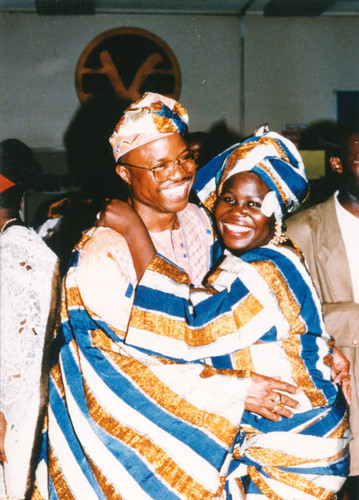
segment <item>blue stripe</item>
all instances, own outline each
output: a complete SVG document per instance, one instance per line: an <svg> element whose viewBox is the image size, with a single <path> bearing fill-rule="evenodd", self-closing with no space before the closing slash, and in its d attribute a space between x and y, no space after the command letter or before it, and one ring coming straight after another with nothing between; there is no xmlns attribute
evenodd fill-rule
<svg viewBox="0 0 359 500"><path fill-rule="evenodd" d="M62 353L62 359L64 370L68 377L66 381L76 402L84 416L93 430L104 445L127 470L131 471L131 475L143 488L145 484L147 493L154 498L164 498L175 499L177 498L153 473L137 453L128 446L115 437L109 434L100 427L92 418L88 410L88 406L83 387L81 374L69 348L65 347ZM67 421L68 414L65 410L64 418L56 416L71 448L73 450L77 460L86 476L91 480L93 476L85 455L75 433ZM95 479L95 488L98 498L106 498ZM60 410L56 407L57 412ZM145 482L143 478L147 478Z"/></svg>
<svg viewBox="0 0 359 500"><path fill-rule="evenodd" d="M70 256L69 261L69 268L72 267L77 267L79 259L80 253L80 251L78 250L73 250Z"/></svg>
<svg viewBox="0 0 359 500"><path fill-rule="evenodd" d="M49 390L50 398L49 403L53 413L64 435L74 457L91 485L98 496L99 499L106 499L96 480L88 463L84 455L83 449L78 440L68 413L66 405L59 395L56 386L51 377L50 376ZM72 383L79 385L77 379L72 375L75 375L75 369L70 372ZM69 351L67 346L62 350ZM56 450L54 450L55 454L56 456ZM61 463L59 465L61 469Z"/></svg>
<svg viewBox="0 0 359 500"><path fill-rule="evenodd" d="M185 313L185 308L187 308L188 301L180 297L152 288L140 284L137 289L134 301L134 307L138 307L142 309L146 309L155 312L166 312L166 314L174 316L174 317L183 318Z"/></svg>
<svg viewBox="0 0 359 500"><path fill-rule="evenodd" d="M49 499L52 500L60 500L57 494L53 484L51 476L49 475L48 479L49 491Z"/></svg>
<svg viewBox="0 0 359 500"><path fill-rule="evenodd" d="M219 369L223 369L233 368L232 363L231 356L229 355L222 355L224 356L220 356L212 357L211 360L213 367Z"/></svg>
<svg viewBox="0 0 359 500"><path fill-rule="evenodd" d="M258 340L261 342L277 342L277 329L274 325L270 330L262 335Z"/></svg>
<svg viewBox="0 0 359 500"><path fill-rule="evenodd" d="M224 166L224 161L230 154L235 149L239 146L239 143L232 146L223 152L218 155L197 171L193 186L194 192L199 193L210 180L214 177L220 176L223 170Z"/></svg>
<svg viewBox="0 0 359 500"><path fill-rule="evenodd" d="M134 289L131 283L129 283L127 289L125 293L125 295L127 298L131 298L133 294L134 290Z"/></svg>
<svg viewBox="0 0 359 500"><path fill-rule="evenodd" d="M322 329L320 313L314 300L313 295L315 292L314 287L310 288L304 280L296 265L279 250L274 250L267 247L262 247L250 251L243 255L242 259L248 262L261 261L269 260L275 264L285 278L287 283L298 303L301 309L300 316L305 324L307 329L306 334L300 336L301 347L302 349L301 357L309 373L314 377L312 381L318 389L322 391L326 398L331 402L336 396L336 387L331 381L323 378L322 373L317 370L315 364L319 359L320 355L318 346L318 342L326 342L320 338L323 333ZM307 273L303 265L302 270ZM301 265L298 258L298 266Z"/></svg>
<svg viewBox="0 0 359 500"><path fill-rule="evenodd" d="M171 110L169 107L162 103L162 107L161 110L152 110L155 114L168 118L172 121L173 121L176 126L178 130L178 133L182 135L186 133L188 129L187 125L179 115Z"/></svg>
<svg viewBox="0 0 359 500"><path fill-rule="evenodd" d="M327 475L331 475L343 477L347 477L349 475L350 465L350 457L348 451L343 458L336 462L327 465L323 467L318 467L316 466L303 468L297 467L280 468L280 470L292 473L302 474L306 474Z"/></svg>
<svg viewBox="0 0 359 500"><path fill-rule="evenodd" d="M167 432L187 445L200 455L206 458L207 461L218 470L222 465L226 452L226 448L217 443L202 430L192 427L190 423L185 422L170 414L165 410L160 407L148 397L137 389L135 385L112 366L104 357L102 353L99 349L92 348L82 350L83 354L97 373L102 375L102 379L106 384L114 393L131 407L150 420L158 425ZM80 399L84 398L81 380L82 376L78 370L77 365L70 362L65 349L62 358L65 363L64 368L65 372L70 374L68 382L76 400L79 398L78 404L85 404ZM76 379L80 381L80 384L76 383ZM83 411L86 412L86 407L83 407ZM66 363L70 363L68 367Z"/></svg>

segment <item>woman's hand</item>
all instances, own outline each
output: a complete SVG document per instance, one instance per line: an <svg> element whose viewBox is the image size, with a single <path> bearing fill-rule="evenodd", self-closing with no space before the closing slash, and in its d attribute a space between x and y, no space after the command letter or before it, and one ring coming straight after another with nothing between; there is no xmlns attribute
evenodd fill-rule
<svg viewBox="0 0 359 500"><path fill-rule="evenodd" d="M130 204L126 202L117 199L113 199L107 203L103 210L98 213L96 217L96 221L95 225L108 227L120 233L125 237L130 234L143 227L143 223L141 218Z"/></svg>
<svg viewBox="0 0 359 500"><path fill-rule="evenodd" d="M106 204L105 210L103 210L96 215L96 226L106 226L118 232L125 238L131 254L138 281L140 280L147 267L156 254L156 251L146 227L141 218L130 204L126 202L115 199Z"/></svg>
<svg viewBox="0 0 359 500"><path fill-rule="evenodd" d="M344 355L338 348L334 346L333 351L332 376L334 382L340 385L347 403L350 404L351 402L351 383L350 376L349 372L350 364L348 360Z"/></svg>
<svg viewBox="0 0 359 500"><path fill-rule="evenodd" d="M7 462L7 459L4 446L5 440L6 430L7 424L4 413L0 411L0 462L2 463Z"/></svg>
<svg viewBox="0 0 359 500"><path fill-rule="evenodd" d="M280 421L282 416L290 418L294 415L289 408L297 408L298 402L283 392L294 394L298 392L296 387L288 383L283 382L278 379L267 377L256 373L252 373L251 383L248 395L245 404L245 410L253 412L273 421Z"/></svg>

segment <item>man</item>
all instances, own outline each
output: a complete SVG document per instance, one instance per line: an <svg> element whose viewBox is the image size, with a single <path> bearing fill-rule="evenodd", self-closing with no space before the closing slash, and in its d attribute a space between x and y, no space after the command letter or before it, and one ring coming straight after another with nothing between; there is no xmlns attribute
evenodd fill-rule
<svg viewBox="0 0 359 500"><path fill-rule="evenodd" d="M277 390L295 393L296 389L287 383L239 370L219 370L196 363L192 364L152 355L147 350L126 345L126 336L137 280L130 253L124 238L110 228L94 227L87 231L73 253L72 265L65 278L61 323L55 338L53 365L50 374L49 406L44 437L44 452L37 467L37 480L33 498L85 498L170 499L181 498L196 499L221 497L234 443L237 438L244 406L274 420L281 418L273 412L279 397ZM113 148L117 172L129 187L130 201L144 220L158 251L186 270L194 283L199 283L211 266L214 250L212 228L206 215L200 208L187 203L196 170L195 158L182 137L187 130L187 111L174 100L149 92L126 110L110 140ZM285 406L296 407L296 401L284 395Z"/></svg>
<svg viewBox="0 0 359 500"><path fill-rule="evenodd" d="M287 222L288 234L303 251L322 303L326 330L335 338L336 344L349 360L352 384L352 396L350 421L354 440L351 443L351 476L348 481L348 491L352 491L349 498L357 500L359 496L359 399L358 391L359 361L358 357L359 337L359 182L359 128L343 128L338 135L338 146L335 151L331 151L329 161L332 170L338 176L339 188L328 200L293 216Z"/></svg>

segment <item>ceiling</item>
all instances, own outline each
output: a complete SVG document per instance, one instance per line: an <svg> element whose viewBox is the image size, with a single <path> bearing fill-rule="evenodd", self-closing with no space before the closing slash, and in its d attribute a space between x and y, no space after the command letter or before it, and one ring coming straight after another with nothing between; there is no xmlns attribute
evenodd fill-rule
<svg viewBox="0 0 359 500"><path fill-rule="evenodd" d="M13 12L36 12L40 15L65 15L113 13L169 13L182 14L189 13L231 15L251 15L283 17L304 16L354 16L359 15L359 0L0 0L0 11Z"/></svg>

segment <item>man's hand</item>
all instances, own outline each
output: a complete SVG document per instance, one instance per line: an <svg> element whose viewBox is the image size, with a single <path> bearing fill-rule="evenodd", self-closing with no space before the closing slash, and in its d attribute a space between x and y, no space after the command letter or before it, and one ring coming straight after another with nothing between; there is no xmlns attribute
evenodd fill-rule
<svg viewBox="0 0 359 500"><path fill-rule="evenodd" d="M245 405L245 410L256 413L270 420L275 421L281 420L281 416L292 417L293 415L289 408L296 408L299 404L296 400L285 394L283 392L294 394L298 392L296 387L288 383L261 375L252 372L251 384Z"/></svg>
<svg viewBox="0 0 359 500"><path fill-rule="evenodd" d="M350 376L349 372L350 364L348 360L340 350L336 347L334 347L333 350L332 376L334 382L340 385L347 403L350 404L351 402L351 383Z"/></svg>

